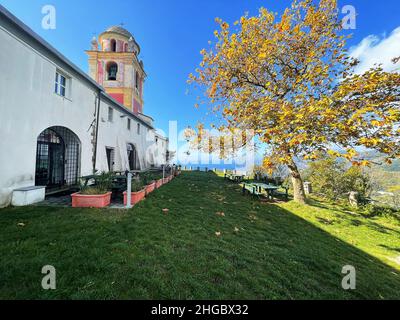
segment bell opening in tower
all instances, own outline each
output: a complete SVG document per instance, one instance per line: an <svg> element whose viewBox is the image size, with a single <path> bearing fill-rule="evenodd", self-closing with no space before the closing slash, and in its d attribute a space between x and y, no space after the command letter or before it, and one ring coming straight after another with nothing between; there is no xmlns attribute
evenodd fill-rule
<svg viewBox="0 0 400 320"><path fill-rule="evenodd" d="M117 80L118 66L115 62L109 62L107 66L107 80L112 81L113 81Z"/></svg>

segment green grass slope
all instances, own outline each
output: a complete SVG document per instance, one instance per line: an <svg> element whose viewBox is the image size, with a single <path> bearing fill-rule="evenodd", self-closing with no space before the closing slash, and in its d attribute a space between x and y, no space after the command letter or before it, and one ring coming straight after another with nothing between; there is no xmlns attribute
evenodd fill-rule
<svg viewBox="0 0 400 320"><path fill-rule="evenodd" d="M269 204L241 195L240 188L211 173L183 173L183 174L152 194L144 201L129 211L40 207L10 208L0 210L0 299L224 299L400 299L400 268L395 258L400 255L400 227L397 222L383 218L368 219L346 213L339 208L316 202L311 206L300 206L292 202L281 204ZM46 291L41 288L41 267L52 264L57 270L57 290ZM345 291L341 287L343 265L353 265L357 271L357 290Z"/></svg>

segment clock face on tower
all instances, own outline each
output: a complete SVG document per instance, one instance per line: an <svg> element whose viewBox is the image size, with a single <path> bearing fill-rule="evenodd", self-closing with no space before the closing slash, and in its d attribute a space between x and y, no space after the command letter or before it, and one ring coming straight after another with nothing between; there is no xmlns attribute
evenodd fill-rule
<svg viewBox="0 0 400 320"><path fill-rule="evenodd" d="M89 58L89 72L91 77L98 83L104 87L106 92L117 101L136 114L143 113L143 85L146 75L143 66L143 62L139 60L140 48L131 33L125 29L119 26L114 26L109 28L104 32L100 34L98 38L94 37L91 42L91 50L86 51Z"/></svg>

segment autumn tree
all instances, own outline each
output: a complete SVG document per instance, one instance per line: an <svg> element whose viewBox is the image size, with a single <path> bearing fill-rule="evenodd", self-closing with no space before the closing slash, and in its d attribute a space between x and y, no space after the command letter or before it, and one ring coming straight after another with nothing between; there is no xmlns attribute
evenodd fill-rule
<svg viewBox="0 0 400 320"><path fill-rule="evenodd" d="M223 130L252 129L260 142L269 145L270 152L264 159L264 166L271 167L277 164L287 165L290 171L296 202L306 202L302 180L297 163L298 159L315 160L323 151L338 157L345 157L356 165L369 164L356 153L357 146L363 146L384 153L388 162L400 155L400 132L398 124L400 120L399 95L400 74L386 72L378 65L363 74L355 74L354 70L358 62L349 57L346 51L346 38L343 34L335 0L322 0L316 5L312 0L294 1L281 17L262 7L258 16L252 17L245 15L233 27L217 18L220 29L215 31L216 43L211 49L201 51L203 59L195 74L190 76L189 82L199 85L204 91L216 114L220 115L224 121L217 125Z"/></svg>

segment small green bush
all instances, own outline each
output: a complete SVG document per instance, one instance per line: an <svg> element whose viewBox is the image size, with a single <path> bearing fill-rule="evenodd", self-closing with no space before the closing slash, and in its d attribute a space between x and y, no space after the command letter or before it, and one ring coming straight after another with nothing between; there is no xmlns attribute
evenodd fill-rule
<svg viewBox="0 0 400 320"><path fill-rule="evenodd" d="M103 172L98 175L97 176L95 180L96 180L96 186L97 188L105 193L111 190L112 188L112 181L113 173L109 172L108 173L104 172Z"/></svg>
<svg viewBox="0 0 400 320"><path fill-rule="evenodd" d="M367 217L374 217L378 216L379 217L385 217L383 216L389 217L393 217L397 219L400 219L400 212L392 208L386 206L382 206L374 204L369 204L362 207L361 208L361 214Z"/></svg>
<svg viewBox="0 0 400 320"><path fill-rule="evenodd" d="M91 187L87 187L80 191L81 194L84 195L101 195L105 194L110 191L105 191L102 189L95 186L89 186Z"/></svg>
<svg viewBox="0 0 400 320"><path fill-rule="evenodd" d="M144 189L144 185L142 181L141 180L133 179L131 185L131 191L134 192L138 192Z"/></svg>
<svg viewBox="0 0 400 320"><path fill-rule="evenodd" d="M112 181L113 173L109 172L108 173L104 172L99 173L101 174L96 174L94 178L93 177L94 183L94 185L86 185L81 182L80 185L80 193L84 195L89 195L104 194L112 190Z"/></svg>
<svg viewBox="0 0 400 320"><path fill-rule="evenodd" d="M146 172L142 174L141 173L140 178L143 182L146 185L150 184L156 181L157 180L162 179L162 172Z"/></svg>
<svg viewBox="0 0 400 320"><path fill-rule="evenodd" d="M349 166L346 162L338 161L335 157L327 156L319 161L311 162L303 173L304 181L311 181L314 192L322 195L328 199L336 201L341 198L343 199L348 197L349 192L353 191L358 192L360 198L366 198L370 197L372 189L372 185L370 177L362 168L354 166Z"/></svg>

